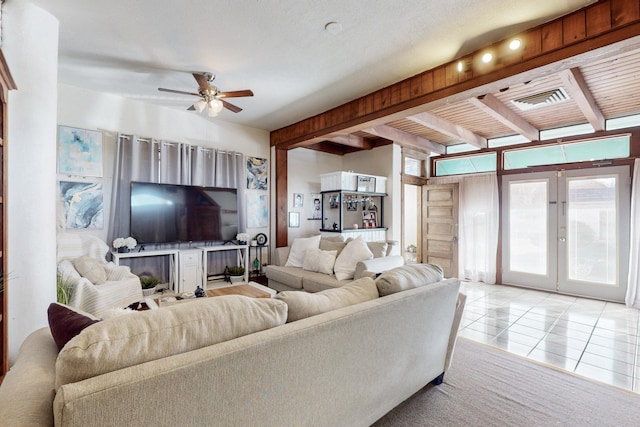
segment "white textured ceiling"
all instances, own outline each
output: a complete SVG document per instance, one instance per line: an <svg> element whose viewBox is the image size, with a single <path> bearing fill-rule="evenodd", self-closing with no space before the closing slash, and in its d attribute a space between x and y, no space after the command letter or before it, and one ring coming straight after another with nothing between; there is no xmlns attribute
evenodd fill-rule
<svg viewBox="0 0 640 427"><path fill-rule="evenodd" d="M272 130L291 124L500 40L594 2L589 0L295 0L110 0L30 0L60 20L59 82L96 91L105 92L179 109L187 109L196 99L190 96L159 92L158 87L196 92L197 85L190 72L211 71L217 76L213 83L223 91L252 89L255 97L229 99L244 110L237 114L224 110L216 119ZM340 23L343 31L334 35L324 29L328 22Z"/></svg>

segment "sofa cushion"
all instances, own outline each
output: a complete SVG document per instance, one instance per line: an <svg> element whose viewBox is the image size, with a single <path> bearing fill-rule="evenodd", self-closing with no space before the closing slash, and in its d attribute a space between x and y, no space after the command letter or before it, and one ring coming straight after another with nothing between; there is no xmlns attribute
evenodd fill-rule
<svg viewBox="0 0 640 427"><path fill-rule="evenodd" d="M359 236L349 242L341 253L336 259L334 270L336 278L339 280L353 279L357 262L373 258L373 254L369 249L366 243L361 236Z"/></svg>
<svg viewBox="0 0 640 427"><path fill-rule="evenodd" d="M367 242L367 246L372 253L374 258L378 258L387 256L387 252L388 244L387 242Z"/></svg>
<svg viewBox="0 0 640 427"><path fill-rule="evenodd" d="M286 267L302 267L306 253L307 249L318 249L321 237L322 236L318 235L307 238L296 238L292 244L290 250L289 255L285 264Z"/></svg>
<svg viewBox="0 0 640 427"><path fill-rule="evenodd" d="M81 276L86 278L95 285L99 285L105 283L107 280L106 272L103 265L97 260L89 256L82 256L72 260L73 264L75 268Z"/></svg>
<svg viewBox="0 0 640 427"><path fill-rule="evenodd" d="M59 350L61 350L67 342L80 333L85 328L99 321L99 319L87 313L60 303L51 303L47 311L51 334Z"/></svg>
<svg viewBox="0 0 640 427"><path fill-rule="evenodd" d="M269 280L281 283L293 289L303 289L303 276L304 270L299 267L288 267L273 265L268 265L266 268L266 275Z"/></svg>
<svg viewBox="0 0 640 427"><path fill-rule="evenodd" d="M342 251L345 247L347 243L340 241L336 241L326 240L324 237L320 242L319 249L324 250L334 250L338 253L336 253L336 257L339 256Z"/></svg>
<svg viewBox="0 0 640 427"><path fill-rule="evenodd" d="M333 269L337 253L335 250L327 251L319 249L308 249L306 253L302 268L308 271L312 271L330 275L333 274Z"/></svg>
<svg viewBox="0 0 640 427"><path fill-rule="evenodd" d="M358 303L378 298L378 292L374 281L370 278L364 278L349 283L339 288L331 289L315 293L310 293L298 291L285 291L278 294L276 298L286 302L288 307L288 314L287 323Z"/></svg>
<svg viewBox="0 0 640 427"><path fill-rule="evenodd" d="M388 295L405 290L419 287L444 280L443 271L440 266L433 264L407 264L384 272L375 280L380 296Z"/></svg>
<svg viewBox="0 0 640 427"><path fill-rule="evenodd" d="M78 335L68 342L59 354L56 364L56 388L94 376L177 354L183 353L284 324L287 317L287 305L282 301L275 299L251 298L238 295L203 298L167 307L104 320L85 329Z"/></svg>
<svg viewBox="0 0 640 427"><path fill-rule="evenodd" d="M340 281L336 279L335 275L329 275L313 272L305 272L303 279L303 290L313 293L323 291L329 289L338 288L352 282L352 280L350 279Z"/></svg>

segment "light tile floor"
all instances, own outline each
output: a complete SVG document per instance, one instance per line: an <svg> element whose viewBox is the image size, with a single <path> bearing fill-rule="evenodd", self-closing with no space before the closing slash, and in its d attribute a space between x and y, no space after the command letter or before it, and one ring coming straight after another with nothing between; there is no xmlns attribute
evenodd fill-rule
<svg viewBox="0 0 640 427"><path fill-rule="evenodd" d="M557 294L503 285L488 285L481 283L463 282L460 290L468 296L459 331L459 336L480 342L625 389L640 392L640 340L639 333L640 311L621 304Z"/></svg>

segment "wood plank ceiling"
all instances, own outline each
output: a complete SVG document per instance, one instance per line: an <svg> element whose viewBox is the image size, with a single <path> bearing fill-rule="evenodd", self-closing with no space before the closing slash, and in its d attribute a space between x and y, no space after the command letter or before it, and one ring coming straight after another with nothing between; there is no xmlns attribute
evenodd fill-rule
<svg viewBox="0 0 640 427"><path fill-rule="evenodd" d="M599 37L589 37L587 32L597 24L603 33L626 27L625 40L607 45L605 40L594 44L595 48L567 58L515 74L491 81L482 81L481 72L468 73L468 81L478 80L478 86L468 85L450 96L438 96L435 89L430 97L422 84L422 97L425 103L411 102L411 90L420 75L379 91L320 115L279 130L272 132L272 144L281 149L300 147L340 154L369 149L394 142L427 152L443 154L447 145L465 143L481 148L486 148L488 139L520 134L530 141L539 141L540 131L567 126L590 123L595 130L603 130L605 120L640 113L640 42L638 34L639 8L638 1L624 2L622 10L617 1L604 1L535 29L519 38L525 41L524 51L513 63L525 60L527 50L540 39L542 45L560 21L560 35L566 48L573 42L567 36L576 22L582 22L582 39L587 45ZM439 71L446 81L457 79L453 85L466 82L463 76L451 77L458 60L430 72L435 83ZM463 71L455 70L464 76L466 67L474 67L482 50L461 59ZM514 100L532 98L536 108L520 109ZM405 107L392 108L394 92L407 99ZM565 101L544 103L540 99L552 96L567 96ZM375 114L376 96L382 104L380 111L388 110L390 114ZM362 110L354 117L348 117L348 110ZM494 74L501 75L497 67ZM506 68L511 64L501 64Z"/></svg>

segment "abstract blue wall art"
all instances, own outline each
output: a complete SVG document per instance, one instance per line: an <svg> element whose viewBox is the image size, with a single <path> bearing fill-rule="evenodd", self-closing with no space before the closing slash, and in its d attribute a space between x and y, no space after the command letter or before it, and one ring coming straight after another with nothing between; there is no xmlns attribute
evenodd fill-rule
<svg viewBox="0 0 640 427"><path fill-rule="evenodd" d="M267 159L260 158L254 157L247 157L247 189L267 190Z"/></svg>
<svg viewBox="0 0 640 427"><path fill-rule="evenodd" d="M247 196L247 228L253 228L268 227L268 199L267 195L249 194Z"/></svg>
<svg viewBox="0 0 640 427"><path fill-rule="evenodd" d="M64 220L65 228L70 229L101 229L104 227L103 204L103 187L101 183L91 182L78 182L60 181L59 185L65 209L65 216Z"/></svg>
<svg viewBox="0 0 640 427"><path fill-rule="evenodd" d="M103 177L102 154L102 133L100 132L65 126L59 126L58 145L58 174L84 176Z"/></svg>

